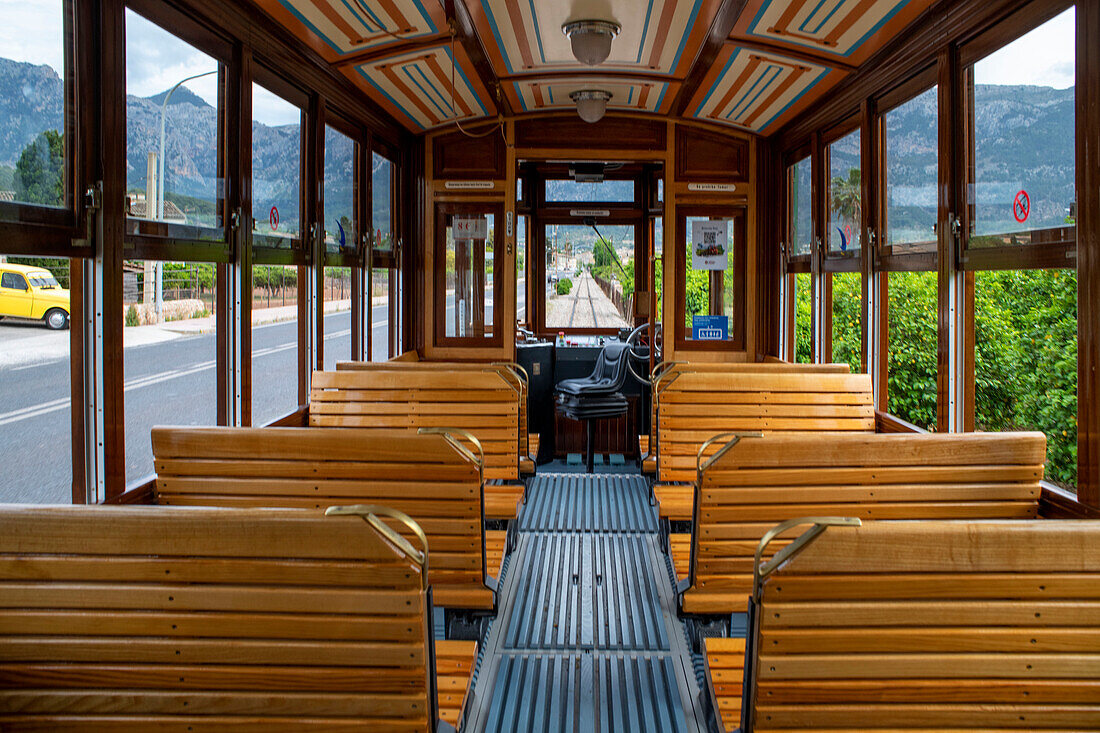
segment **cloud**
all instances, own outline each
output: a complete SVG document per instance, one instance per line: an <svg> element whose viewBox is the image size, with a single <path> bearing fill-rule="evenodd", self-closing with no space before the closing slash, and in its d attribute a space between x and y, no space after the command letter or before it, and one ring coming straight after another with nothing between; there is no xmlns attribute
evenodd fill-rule
<svg viewBox="0 0 1100 733"><path fill-rule="evenodd" d="M59 0L0 0L0 18L4 19L0 26L0 55L16 61L38 65L47 64L60 74L63 67L64 48L63 23L63 3Z"/></svg>
<svg viewBox="0 0 1100 733"><path fill-rule="evenodd" d="M975 83L981 84L1046 86L1061 89L1072 87L1075 83L1075 8L1071 7L1051 20L1007 45L975 64Z"/></svg>

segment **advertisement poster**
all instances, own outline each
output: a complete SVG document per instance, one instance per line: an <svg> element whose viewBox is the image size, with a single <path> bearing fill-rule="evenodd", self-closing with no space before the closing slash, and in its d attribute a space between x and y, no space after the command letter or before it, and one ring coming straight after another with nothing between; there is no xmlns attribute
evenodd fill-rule
<svg viewBox="0 0 1100 733"><path fill-rule="evenodd" d="M693 221L691 235L692 268L696 270L725 270L728 264L727 251L729 245L728 238L728 220L722 220L712 221Z"/></svg>

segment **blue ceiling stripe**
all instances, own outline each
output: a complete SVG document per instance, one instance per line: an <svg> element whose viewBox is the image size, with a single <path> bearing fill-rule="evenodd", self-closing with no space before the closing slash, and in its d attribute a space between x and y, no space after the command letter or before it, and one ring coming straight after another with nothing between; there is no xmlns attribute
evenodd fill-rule
<svg viewBox="0 0 1100 733"><path fill-rule="evenodd" d="M669 72L671 74L678 65L686 44L688 38L697 18L701 6L702 0L697 0L682 34L680 43Z"/></svg>
<svg viewBox="0 0 1100 733"><path fill-rule="evenodd" d="M280 4L322 40L334 51L339 54L349 53L351 51L346 51L338 46L333 40L323 33L287 0L280 0Z"/></svg>
<svg viewBox="0 0 1100 733"><path fill-rule="evenodd" d="M742 49L739 47L732 52L730 57L722 71L718 75L707 93L696 110L693 116L700 117L704 106L708 103L714 94L718 86L722 81L736 59L742 53Z"/></svg>
<svg viewBox="0 0 1100 733"><path fill-rule="evenodd" d="M892 10L888 13L863 36L855 41L847 52L843 53L830 51L819 44L815 44L811 42L803 42L787 39L789 42L807 46L840 58L850 57L858 51L860 47L884 25L912 0L897 0ZM764 38L775 38L771 35L756 29L769 4L765 2L747 27L748 35Z"/></svg>
<svg viewBox="0 0 1100 733"><path fill-rule="evenodd" d="M632 104L635 88L633 85L631 85L628 97L627 105L628 107Z"/></svg>
<svg viewBox="0 0 1100 733"><path fill-rule="evenodd" d="M822 69L818 76L801 91L801 93L795 95L793 99L766 122L760 125L757 129L764 130L789 109L795 103L809 92L815 86L829 73L829 69Z"/></svg>
<svg viewBox="0 0 1100 733"><path fill-rule="evenodd" d="M816 30L810 31L806 29L807 24L811 22L821 8L825 5L828 0L818 0L817 4L809 14L805 18L799 26L799 30L804 33L811 34L816 34L827 19L843 4L845 0L836 0L836 4L823 21L819 23Z"/></svg>
<svg viewBox="0 0 1100 733"><path fill-rule="evenodd" d="M376 29L365 19L360 15L358 11L351 6L347 0L342 0L342 4L363 27L369 32L376 32ZM370 13L372 18L377 22L377 18L370 12L368 7L368 13ZM378 22L378 27L381 28L382 24Z"/></svg>
<svg viewBox="0 0 1100 733"><path fill-rule="evenodd" d="M431 33L438 32L438 28L420 0L411 0L420 12L422 21L427 25Z"/></svg>
<svg viewBox="0 0 1100 733"><path fill-rule="evenodd" d="M843 55L849 56L853 53L869 38L898 13L901 9L907 5L910 0L899 0L893 9L888 13L862 37L855 42L851 51Z"/></svg>
<svg viewBox="0 0 1100 733"><path fill-rule="evenodd" d="M442 51L447 55L453 67L461 78L469 91L470 95L477 104L483 115L488 115L488 110L481 101L478 95L474 92L473 87L470 82L461 65L456 64L455 60L448 47L442 47Z"/></svg>
<svg viewBox="0 0 1100 733"><path fill-rule="evenodd" d="M531 10L535 36L538 42L538 46L540 57L543 64L547 63L547 61L541 39L541 33L534 2L534 0L529 0L529 5Z"/></svg>
<svg viewBox="0 0 1100 733"><path fill-rule="evenodd" d="M482 7L486 15L487 20L493 33L500 51L506 67L509 73L515 73L514 69L511 65L509 55L505 46L497 24L488 0L482 0Z"/></svg>
<svg viewBox="0 0 1100 733"><path fill-rule="evenodd" d="M365 80L384 97L392 103L395 107L403 112L416 126L422 130L428 129L418 119L416 115L410 113L403 105L398 102L387 92L368 75L363 70L362 65L355 68Z"/></svg>
<svg viewBox="0 0 1100 733"><path fill-rule="evenodd" d="M640 40L636 61L640 65L642 57L649 26L654 5L654 0L649 0L648 6L643 29Z"/></svg>
<svg viewBox="0 0 1100 733"><path fill-rule="evenodd" d="M526 101L525 97L520 87L519 83L513 81L513 86L524 112L529 111Z"/></svg>
<svg viewBox="0 0 1100 733"><path fill-rule="evenodd" d="M547 89L547 91L550 103L552 106L554 103L554 99L553 95L552 86L548 85L546 89Z"/></svg>
<svg viewBox="0 0 1100 733"><path fill-rule="evenodd" d="M740 116L738 110L745 106L740 112L746 112L752 108L756 101L776 80L782 72L783 67L773 64L768 64L761 72L755 82L742 94L741 98L734 103L726 117L728 119L736 114ZM762 84L752 99L747 98ZM766 79L770 72L772 77Z"/></svg>
<svg viewBox="0 0 1100 733"><path fill-rule="evenodd" d="M662 106L663 101L671 85L667 83L663 83L661 93L657 101L656 106L652 109L659 112Z"/></svg>
<svg viewBox="0 0 1100 733"><path fill-rule="evenodd" d="M407 65L400 68L408 78L421 92L428 101L437 109L442 119L448 119L450 115L429 95L427 91L413 75L410 71L410 66L416 69L415 65Z"/></svg>
<svg viewBox="0 0 1100 733"><path fill-rule="evenodd" d="M420 76L426 86L434 92L438 98L437 108L440 108L444 117L446 117L457 114L452 103L449 101L448 96L443 93L425 74L422 68L417 64L412 66Z"/></svg>

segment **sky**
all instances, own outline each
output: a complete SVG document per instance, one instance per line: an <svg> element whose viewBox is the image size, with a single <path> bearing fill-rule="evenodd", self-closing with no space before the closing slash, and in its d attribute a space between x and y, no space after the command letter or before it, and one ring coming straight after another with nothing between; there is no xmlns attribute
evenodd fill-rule
<svg viewBox="0 0 1100 733"><path fill-rule="evenodd" d="M1074 12L1072 8L976 64L976 82L982 84L1040 85L1066 88L1074 84ZM217 69L214 60L127 9L127 92L136 96L149 97L167 89L185 77ZM33 64L47 64L58 71L62 65L62 2L58 0L0 0L0 56ZM261 88L255 95L254 118L267 125L289 124L299 121L298 110ZM212 105L216 104L216 74L187 83L186 87Z"/></svg>

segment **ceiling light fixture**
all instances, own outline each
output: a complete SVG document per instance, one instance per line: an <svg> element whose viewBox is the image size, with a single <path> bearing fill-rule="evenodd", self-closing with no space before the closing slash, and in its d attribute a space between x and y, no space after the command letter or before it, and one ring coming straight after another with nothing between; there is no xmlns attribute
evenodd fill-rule
<svg viewBox="0 0 1100 733"><path fill-rule="evenodd" d="M570 98L576 103L578 113L581 119L589 123L594 123L602 119L606 111L608 101L612 98L612 93L602 90L579 90L571 93Z"/></svg>
<svg viewBox="0 0 1100 733"><path fill-rule="evenodd" d="M564 23L561 30L570 40L573 53L577 60L586 65L595 66L600 64L608 58L613 38L619 34L621 27L618 23L612 21L594 20L582 20Z"/></svg>

